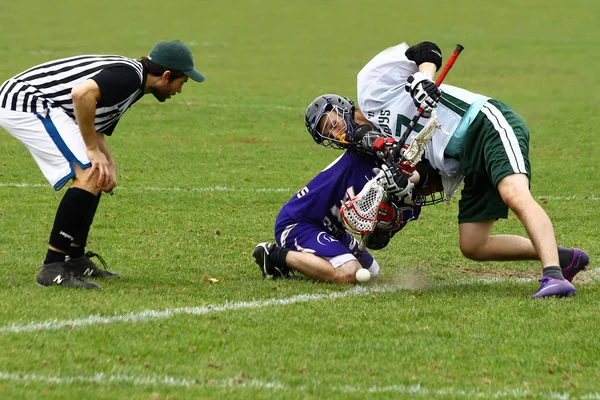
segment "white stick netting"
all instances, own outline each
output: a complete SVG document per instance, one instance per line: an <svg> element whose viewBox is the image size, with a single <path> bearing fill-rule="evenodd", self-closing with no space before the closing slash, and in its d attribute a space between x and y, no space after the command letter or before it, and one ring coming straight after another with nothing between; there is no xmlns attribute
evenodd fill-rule
<svg viewBox="0 0 600 400"><path fill-rule="evenodd" d="M340 215L343 223L346 228L353 233L364 235L370 233L375 229L377 222L377 217L379 205L382 201L385 194L385 190L378 181L378 176L369 181L358 194L342 204L340 211Z"/></svg>

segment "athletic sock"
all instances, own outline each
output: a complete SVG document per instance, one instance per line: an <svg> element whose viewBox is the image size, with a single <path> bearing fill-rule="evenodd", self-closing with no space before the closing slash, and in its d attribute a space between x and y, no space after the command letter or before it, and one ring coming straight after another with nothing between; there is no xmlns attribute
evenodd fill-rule
<svg viewBox="0 0 600 400"><path fill-rule="evenodd" d="M569 266L572 260L573 256L574 249L561 246L558 246L559 263L560 263L561 268L565 268Z"/></svg>
<svg viewBox="0 0 600 400"><path fill-rule="evenodd" d="M69 257L73 259L83 257L85 253L85 247L79 246L71 246L69 250Z"/></svg>
<svg viewBox="0 0 600 400"><path fill-rule="evenodd" d="M564 277L563 277L561 268L558 266L551 266L547 267L543 267L543 276L545 276L556 279L563 280L564 280Z"/></svg>
<svg viewBox="0 0 600 400"><path fill-rule="evenodd" d="M278 266L285 266L287 267L286 261L286 257L289 251L289 249L278 246L275 246L271 251L269 255L269 261Z"/></svg>
<svg viewBox="0 0 600 400"><path fill-rule="evenodd" d="M62 251L69 252L72 242L85 246L85 242L81 238L87 238L87 233L89 230L90 214L96 205L97 196L92 193L79 188L69 188L63 197L58 207L50 237L49 244L53 247Z"/></svg>
<svg viewBox="0 0 600 400"><path fill-rule="evenodd" d="M48 264L56 262L64 262L65 260L65 253L60 252L52 250L53 249L48 249L45 260L44 259L43 264Z"/></svg>

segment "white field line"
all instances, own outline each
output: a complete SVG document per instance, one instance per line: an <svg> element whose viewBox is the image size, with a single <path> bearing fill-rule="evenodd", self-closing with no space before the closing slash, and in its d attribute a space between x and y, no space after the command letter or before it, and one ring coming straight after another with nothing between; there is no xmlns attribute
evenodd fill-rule
<svg viewBox="0 0 600 400"><path fill-rule="evenodd" d="M238 104L218 103L192 102L173 102L158 104L150 102L139 102L134 105L134 107L189 107L212 108L221 108L230 109L237 108ZM255 104L248 104L243 107L253 109L269 109L267 110L277 109L289 111L295 111L304 112L305 106L296 107L283 105Z"/></svg>
<svg viewBox="0 0 600 400"><path fill-rule="evenodd" d="M218 380L202 377L186 378L167 376L139 376L127 374L109 374L99 373L94 375L62 376L55 376L21 373L13 373L0 371L0 380L5 381L32 383L30 382L45 383L51 385L72 385L93 383L98 384L120 384L124 383L137 386L198 388L213 387L269 389L290 392L290 391L305 392L320 386L317 381L309 387L303 385L291 387L277 382L273 382L254 380L247 380L238 377ZM388 393L403 394L428 398L435 397L453 397L490 399L539 397L548 399L583 400L600 400L600 392L591 392L578 396L574 396L564 392L535 392L520 388L516 388L499 391L484 391L460 389L452 387L437 389L429 389L419 384L413 385L397 385L361 387L357 386L327 387L329 391L353 394L361 393L366 394Z"/></svg>
<svg viewBox="0 0 600 400"><path fill-rule="evenodd" d="M346 291L326 294L305 294L287 298L245 302L229 303L218 305L211 305L199 307L187 307L162 310L147 310L120 315L109 316L93 315L81 319L65 320L54 320L38 323L30 323L22 325L13 324L0 326L0 334L35 332L41 330L55 330L67 327L71 328L82 327L99 324L108 324L120 322L129 322L134 323L152 320L168 319L178 315L198 315L244 309L257 309L272 306L282 306L299 303L341 298L351 296L395 291L403 289L396 286L385 285L376 287L356 286Z"/></svg>
<svg viewBox="0 0 600 400"><path fill-rule="evenodd" d="M160 310L146 310L119 315L106 316L94 315L78 319L66 320L53 320L42 322L33 322L25 324L11 324L0 326L0 334L16 334L47 330L56 330L69 327L70 329L95 325L103 325L122 322L127 323L135 323L156 320L168 319L180 315L199 315L245 309L258 309L271 306L284 306L299 303L318 301L328 299L337 299L346 297L398 291L403 290L416 290L398 285L385 284L377 286L363 286L357 285L346 291L324 294L304 294L282 299L271 299L259 301L241 302L220 304L197 307L188 307ZM534 279L518 278L476 278L459 282L449 283L444 282L427 284L427 287L439 287L478 284L495 284L509 281L522 282L530 282ZM600 268L596 268L587 272L588 276L595 281L600 280Z"/></svg>
<svg viewBox="0 0 600 400"><path fill-rule="evenodd" d="M0 380L9 381L34 382L44 382L49 384L66 385L70 385L82 383L89 383L112 384L125 383L144 386L153 386L194 387L210 386L223 387L245 387L249 388L286 389L283 385L276 383L253 380L245 380L238 378L223 380L206 379L198 377L190 379L167 376L139 376L124 374L110 374L98 373L94 375L86 376L49 376L34 374L12 373L4 372L0 371Z"/></svg>
<svg viewBox="0 0 600 400"><path fill-rule="evenodd" d="M115 189L115 193L121 190L136 192L156 191L177 192L219 192L223 191L232 192L287 192L292 193L294 189L288 188L254 188L232 187L223 186L205 187L124 187L120 186ZM594 196L584 196L580 195L566 196L540 195L534 196L539 200L548 200L569 201L573 200L580 201L599 201L600 197ZM49 184L14 183L0 183L0 187L25 188L39 188L44 187L51 188Z"/></svg>

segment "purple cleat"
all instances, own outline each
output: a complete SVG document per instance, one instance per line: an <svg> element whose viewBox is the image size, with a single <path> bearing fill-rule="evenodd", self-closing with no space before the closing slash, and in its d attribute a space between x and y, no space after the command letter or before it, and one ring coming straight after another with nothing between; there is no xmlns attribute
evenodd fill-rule
<svg viewBox="0 0 600 400"><path fill-rule="evenodd" d="M540 280L541 284L536 293L530 298L534 298L551 297L553 296L558 297L562 297L574 295L576 291L575 287L567 280L562 280L544 276Z"/></svg>
<svg viewBox="0 0 600 400"><path fill-rule="evenodd" d="M577 248L573 248L573 256L570 264L562 269L562 272L565 279L571 282L577 274L581 271L585 270L585 268L589 263L589 255L585 252Z"/></svg>

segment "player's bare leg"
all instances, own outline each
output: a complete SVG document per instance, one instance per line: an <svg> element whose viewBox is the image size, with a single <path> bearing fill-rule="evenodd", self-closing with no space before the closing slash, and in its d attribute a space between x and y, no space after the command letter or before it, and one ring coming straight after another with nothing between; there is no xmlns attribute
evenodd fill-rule
<svg viewBox="0 0 600 400"><path fill-rule="evenodd" d="M101 192L102 188L97 186L97 182L99 173L97 169L88 181L87 179L88 169L83 169L76 164L74 164L75 171L76 175L73 180L71 187L79 188L87 191L95 195L97 195Z"/></svg>
<svg viewBox="0 0 600 400"><path fill-rule="evenodd" d="M467 258L478 261L503 261L526 260L539 260L537 252L531 240L517 235L489 235L494 224L494 220L478 222L465 223L459 224L459 239L461 252Z"/></svg>
<svg viewBox="0 0 600 400"><path fill-rule="evenodd" d="M323 258L310 253L306 253L294 251L290 251L287 255L286 260L286 264L291 268L298 271L315 280L331 283L356 283L356 272L361 268L361 264L356 260L351 260L336 268L328 261Z"/></svg>
<svg viewBox="0 0 600 400"><path fill-rule="evenodd" d="M522 223L525 228L532 243L536 250L543 267L559 265L559 259L556 240L553 227L549 217L543 209L535 200L532 196L529 190L529 181L527 176L523 174L513 174L505 177L498 184L498 190L504 202L516 215Z"/></svg>
<svg viewBox="0 0 600 400"><path fill-rule="evenodd" d="M515 213L526 229L530 239L514 235L489 235L495 221L491 220L474 223L464 223L459 226L461 250L466 257L481 261L490 260L540 260L543 268L543 275L540 286L537 292L532 298L555 296L568 296L575 293L575 289L568 280L564 279L560 265L559 254L552 224L548 216L530 194L528 176L521 174L514 174L503 178L497 186L504 202Z"/></svg>

